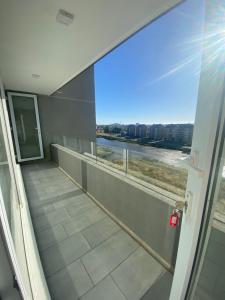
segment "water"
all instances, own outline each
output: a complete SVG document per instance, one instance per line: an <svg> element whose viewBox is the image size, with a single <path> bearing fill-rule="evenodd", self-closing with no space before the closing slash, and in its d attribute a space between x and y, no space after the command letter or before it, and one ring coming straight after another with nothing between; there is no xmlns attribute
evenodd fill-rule
<svg viewBox="0 0 225 300"><path fill-rule="evenodd" d="M154 159L173 165L181 165L181 163L180 159L185 158L189 155L182 153L182 151L176 150L158 148L149 146L145 146L137 144L131 143L122 142L115 140L110 140L103 138L96 138L96 141L98 145L102 145L107 147L115 147L112 151L116 151L118 155L122 156L122 149L126 149L130 150L130 155L135 156L135 155L140 156L140 154L147 158Z"/></svg>

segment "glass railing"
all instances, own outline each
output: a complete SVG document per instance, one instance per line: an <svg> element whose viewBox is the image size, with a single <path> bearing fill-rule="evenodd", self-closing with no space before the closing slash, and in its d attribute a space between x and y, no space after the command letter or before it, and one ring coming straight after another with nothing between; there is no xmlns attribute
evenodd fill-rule
<svg viewBox="0 0 225 300"><path fill-rule="evenodd" d="M127 161L128 167L127 173L131 175L146 182L178 195L180 196L184 196L186 187L187 179L187 173L188 175L187 169L183 168L177 164L169 163L162 159L157 159L156 155L152 156L148 154L143 153L136 151L128 150L128 156L127 154L128 163ZM154 149L154 152L157 152L157 150Z"/></svg>
<svg viewBox="0 0 225 300"><path fill-rule="evenodd" d="M59 144L67 148L84 155L92 159L97 163L105 165L105 166L121 172L125 175L149 187L155 188L159 188L179 196L184 197L185 193L188 173L187 167L182 166L181 159L187 157L188 155L180 151L144 146L135 145L124 147L124 143L121 143L121 147L112 145L108 142L105 144L93 142L85 140L69 138L64 136L64 137L56 139ZM127 149L130 148L140 148L142 151Z"/></svg>
<svg viewBox="0 0 225 300"><path fill-rule="evenodd" d="M181 151L169 150L168 149L164 150L150 147L146 149L146 147L142 150L150 153L148 153L126 149L109 145L96 144L96 152L92 155L96 155L97 161L109 166L113 167L122 171L127 175L133 178L163 189L184 198L186 187L188 171L180 163L180 159L182 155L185 156ZM170 159L172 155L173 159Z"/></svg>
<svg viewBox="0 0 225 300"><path fill-rule="evenodd" d="M122 148L107 146L96 144L96 152L97 162L105 163L106 164L115 168L123 171L124 169L124 152Z"/></svg>

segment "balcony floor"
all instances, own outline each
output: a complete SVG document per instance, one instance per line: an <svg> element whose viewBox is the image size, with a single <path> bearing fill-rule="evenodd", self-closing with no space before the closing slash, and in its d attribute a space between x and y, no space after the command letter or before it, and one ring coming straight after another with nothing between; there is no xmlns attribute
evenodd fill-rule
<svg viewBox="0 0 225 300"><path fill-rule="evenodd" d="M52 163L29 164L22 167L24 181L36 237L45 275L52 299L108 300L127 300L143 299L164 300L168 299L172 279L172 275L166 271L163 267L94 203L89 197Z"/></svg>

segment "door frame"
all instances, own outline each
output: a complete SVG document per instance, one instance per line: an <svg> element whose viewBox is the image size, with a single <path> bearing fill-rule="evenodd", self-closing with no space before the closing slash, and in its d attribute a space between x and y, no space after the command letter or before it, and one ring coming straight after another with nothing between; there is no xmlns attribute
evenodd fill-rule
<svg viewBox="0 0 225 300"><path fill-rule="evenodd" d="M16 183L15 166L16 162L15 159L14 146L13 148L12 138L8 116L6 101L5 92L3 84L0 77L0 122L2 126L3 135L8 163L11 178L12 182L12 187L14 190L17 197L14 199L18 201L16 205L20 206L20 201L19 197ZM22 272L18 260L15 247L12 236L8 219L5 208L3 196L2 191L0 186L0 218L2 227L2 231L5 239L10 260L12 264L16 277L16 279L19 285L20 291L24 299L29 299L30 294L25 283L23 279Z"/></svg>
<svg viewBox="0 0 225 300"><path fill-rule="evenodd" d="M188 210L183 212L178 250L170 297L170 300L178 299L181 300L186 299L188 287L195 263L195 259L196 251L200 235L200 230L203 217L205 204L212 172L213 164L215 157L220 128L221 121L223 121L222 107L225 97L224 89L225 87L225 70L223 67L225 63L225 55L224 50L219 52L217 51L219 47L218 43L215 43L215 38L221 30L221 19L217 21L218 12L222 5L223 0L219 0L212 4L211 0L205 0L205 18L203 34L202 53L202 62L200 72L200 79L193 137L191 155L188 163L187 163L189 171L185 199L188 204Z"/></svg>
<svg viewBox="0 0 225 300"><path fill-rule="evenodd" d="M9 103L10 113L13 131L14 138L18 162L21 162L33 160L40 159L44 158L43 147L41 132L39 114L38 107L37 96L33 94L23 93L12 92L8 92L7 94ZM35 111L37 127L39 144L40 152L41 155L36 157L26 158L22 158L21 155L17 130L15 117L13 104L12 97L13 96L21 96L29 98L33 98Z"/></svg>

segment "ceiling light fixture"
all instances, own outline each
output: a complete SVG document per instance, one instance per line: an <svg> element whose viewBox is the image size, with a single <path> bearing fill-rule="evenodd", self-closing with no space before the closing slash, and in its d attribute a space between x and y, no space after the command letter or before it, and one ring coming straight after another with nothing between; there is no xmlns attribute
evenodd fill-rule
<svg viewBox="0 0 225 300"><path fill-rule="evenodd" d="M73 14L66 11L62 9L59 9L58 13L56 17L56 21L62 24L67 25L67 26L73 22L74 16Z"/></svg>

